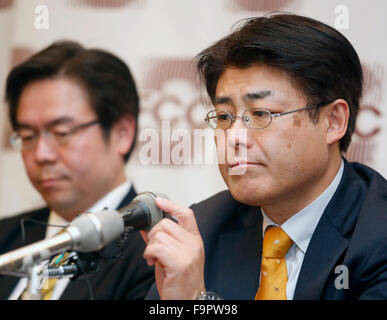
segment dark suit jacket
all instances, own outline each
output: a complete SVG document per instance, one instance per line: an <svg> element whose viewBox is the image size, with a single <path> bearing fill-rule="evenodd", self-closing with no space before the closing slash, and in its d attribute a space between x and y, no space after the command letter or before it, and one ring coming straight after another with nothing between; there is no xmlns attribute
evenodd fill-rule
<svg viewBox="0 0 387 320"><path fill-rule="evenodd" d="M314 232L303 261L293 299L387 299L387 181L374 170L358 163L349 163L345 161L344 173L339 186L323 214ZM226 299L237 299L250 300L254 298L258 288L262 246L262 216L258 207L252 207L239 203L233 199L229 191L224 191L192 207L196 216L205 247L205 282L207 290L216 292ZM338 268L335 273L336 266L342 265L348 268L349 289L337 289L334 283L343 284L342 280L345 270ZM154 284L146 299L159 299Z"/></svg>
<svg viewBox="0 0 387 320"><path fill-rule="evenodd" d="M122 259L102 260L99 272L92 276L88 277L92 290L94 299L143 299L154 279L154 272L153 268L148 267L142 256L145 248L145 245L138 231L130 234L125 242L122 253ZM46 226L30 222L25 222L26 232L26 241L22 243L20 223L21 219L25 217L32 218L44 222L48 222L49 211L48 207L43 209L37 210L6 219L0 220L0 254L2 254L26 245L43 239L46 231ZM78 279L80 280L70 281L61 298L67 300L89 299L90 297L88 286L85 279ZM7 299L11 292L19 280L19 278L0 275L0 299ZM112 256L117 250L118 240L113 242L102 251L103 256ZM120 204L119 208L129 204L136 195L133 187Z"/></svg>

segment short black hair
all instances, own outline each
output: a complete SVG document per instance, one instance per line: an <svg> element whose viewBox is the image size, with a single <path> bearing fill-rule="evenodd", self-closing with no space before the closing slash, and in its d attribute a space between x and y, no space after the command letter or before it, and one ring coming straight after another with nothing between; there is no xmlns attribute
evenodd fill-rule
<svg viewBox="0 0 387 320"><path fill-rule="evenodd" d="M109 136L111 128L121 118L126 115L130 115L134 118L136 125L136 134L130 150L124 157L125 163L134 149L137 133L137 124L139 109L139 98L134 80L128 67L121 59L106 51L98 49L86 49L78 43L73 41L58 41L37 53L21 64L13 68L8 75L6 83L6 101L9 107L9 118L13 129L17 130L17 110L20 97L24 88L33 81L59 77L65 77L77 81L87 92L90 100L90 104L97 116L105 137Z"/></svg>
<svg viewBox="0 0 387 320"><path fill-rule="evenodd" d="M345 152L350 144L352 135L355 129L355 123L358 112L363 83L363 75L360 60L355 50L351 44L340 32L325 24L310 18L286 13L271 13L262 17L256 17L243 20L237 24L237 29L229 35L223 38L197 55L197 67L206 87L207 92L212 102L215 95L218 79L228 67L247 68L254 64L265 64L285 71L293 81L296 88L302 91L308 99L308 103L329 102L341 98L347 101L350 111L348 128L346 134L340 141L340 150ZM318 120L319 109L309 110L310 117L315 124Z"/></svg>

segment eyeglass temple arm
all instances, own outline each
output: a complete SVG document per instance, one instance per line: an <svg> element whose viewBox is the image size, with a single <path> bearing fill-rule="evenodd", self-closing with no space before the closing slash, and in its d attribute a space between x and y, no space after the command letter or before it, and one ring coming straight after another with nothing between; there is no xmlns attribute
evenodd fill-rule
<svg viewBox="0 0 387 320"><path fill-rule="evenodd" d="M317 104L309 106L302 108L297 109L286 112L280 113L270 114L273 116L271 117L276 117L284 115L289 114L300 111L305 110L307 110L317 108L322 106L327 105L334 101L334 100L332 101L327 103L323 102L321 102Z"/></svg>

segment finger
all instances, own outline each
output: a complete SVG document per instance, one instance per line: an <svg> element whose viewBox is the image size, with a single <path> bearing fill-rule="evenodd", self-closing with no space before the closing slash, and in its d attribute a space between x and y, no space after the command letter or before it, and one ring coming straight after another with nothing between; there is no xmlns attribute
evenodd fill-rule
<svg viewBox="0 0 387 320"><path fill-rule="evenodd" d="M172 237L164 233L160 233L153 237L150 241L145 250L143 256L147 261L147 262L154 263L157 261L165 266L171 267L179 254L180 247L177 241Z"/></svg>
<svg viewBox="0 0 387 320"><path fill-rule="evenodd" d="M143 258L145 259L148 266L154 266L157 262L157 257L155 256L154 249L147 247L146 248L143 254ZM156 249L157 251L157 247L156 245Z"/></svg>
<svg viewBox="0 0 387 320"><path fill-rule="evenodd" d="M148 232L141 230L139 231L141 236L146 244L148 244L149 240L148 239Z"/></svg>
<svg viewBox="0 0 387 320"><path fill-rule="evenodd" d="M199 233L195 217L192 210L177 204L170 200L158 197L156 199L156 205L161 209L166 212L170 214L174 217L178 219L180 225L185 229L190 232L197 234Z"/></svg>
<svg viewBox="0 0 387 320"><path fill-rule="evenodd" d="M157 260L153 258L145 258L144 256L144 260L145 259L148 266L154 266L156 264Z"/></svg>
<svg viewBox="0 0 387 320"><path fill-rule="evenodd" d="M148 245L145 249L143 255L143 257L146 261L149 266L151 266L155 264L157 262L158 258L158 254L159 252L162 248L162 244L161 244L155 243L157 244Z"/></svg>
<svg viewBox="0 0 387 320"><path fill-rule="evenodd" d="M148 237L149 240L148 247L154 244L159 243L164 245L169 249L170 249L177 246L175 245L179 245L179 241L172 232L171 234L170 234L161 230L153 234ZM187 233L187 231L184 232Z"/></svg>
<svg viewBox="0 0 387 320"><path fill-rule="evenodd" d="M148 241L153 238L156 234L161 233L159 232L165 233L178 240L178 241L182 241L186 238L187 232L183 227L168 219L163 219L158 223L149 231L147 235L148 237Z"/></svg>

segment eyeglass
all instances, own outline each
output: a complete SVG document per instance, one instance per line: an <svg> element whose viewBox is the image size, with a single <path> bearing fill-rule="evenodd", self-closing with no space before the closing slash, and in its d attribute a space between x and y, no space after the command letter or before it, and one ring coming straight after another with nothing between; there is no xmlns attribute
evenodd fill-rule
<svg viewBox="0 0 387 320"><path fill-rule="evenodd" d="M212 129L217 130L226 130L230 128L237 118L241 118L244 123L248 128L253 129L263 129L267 127L271 124L273 118L289 114L300 111L313 109L330 104L332 101L327 103L321 102L317 104L298 109L293 110L281 113L272 113L264 108L254 108L246 109L242 114L242 116L233 115L227 111L222 111L212 110L207 113L205 120Z"/></svg>
<svg viewBox="0 0 387 320"><path fill-rule="evenodd" d="M47 126L41 130L37 130L32 128L22 128L15 132L10 136L10 140L11 144L15 149L20 150L30 150L34 149L37 145L39 138L39 136L43 133L45 137L49 139L56 146L63 146L69 143L73 135L81 130L97 124L99 124L99 120L93 120L93 121L85 123L79 125L57 124L51 124Z"/></svg>

